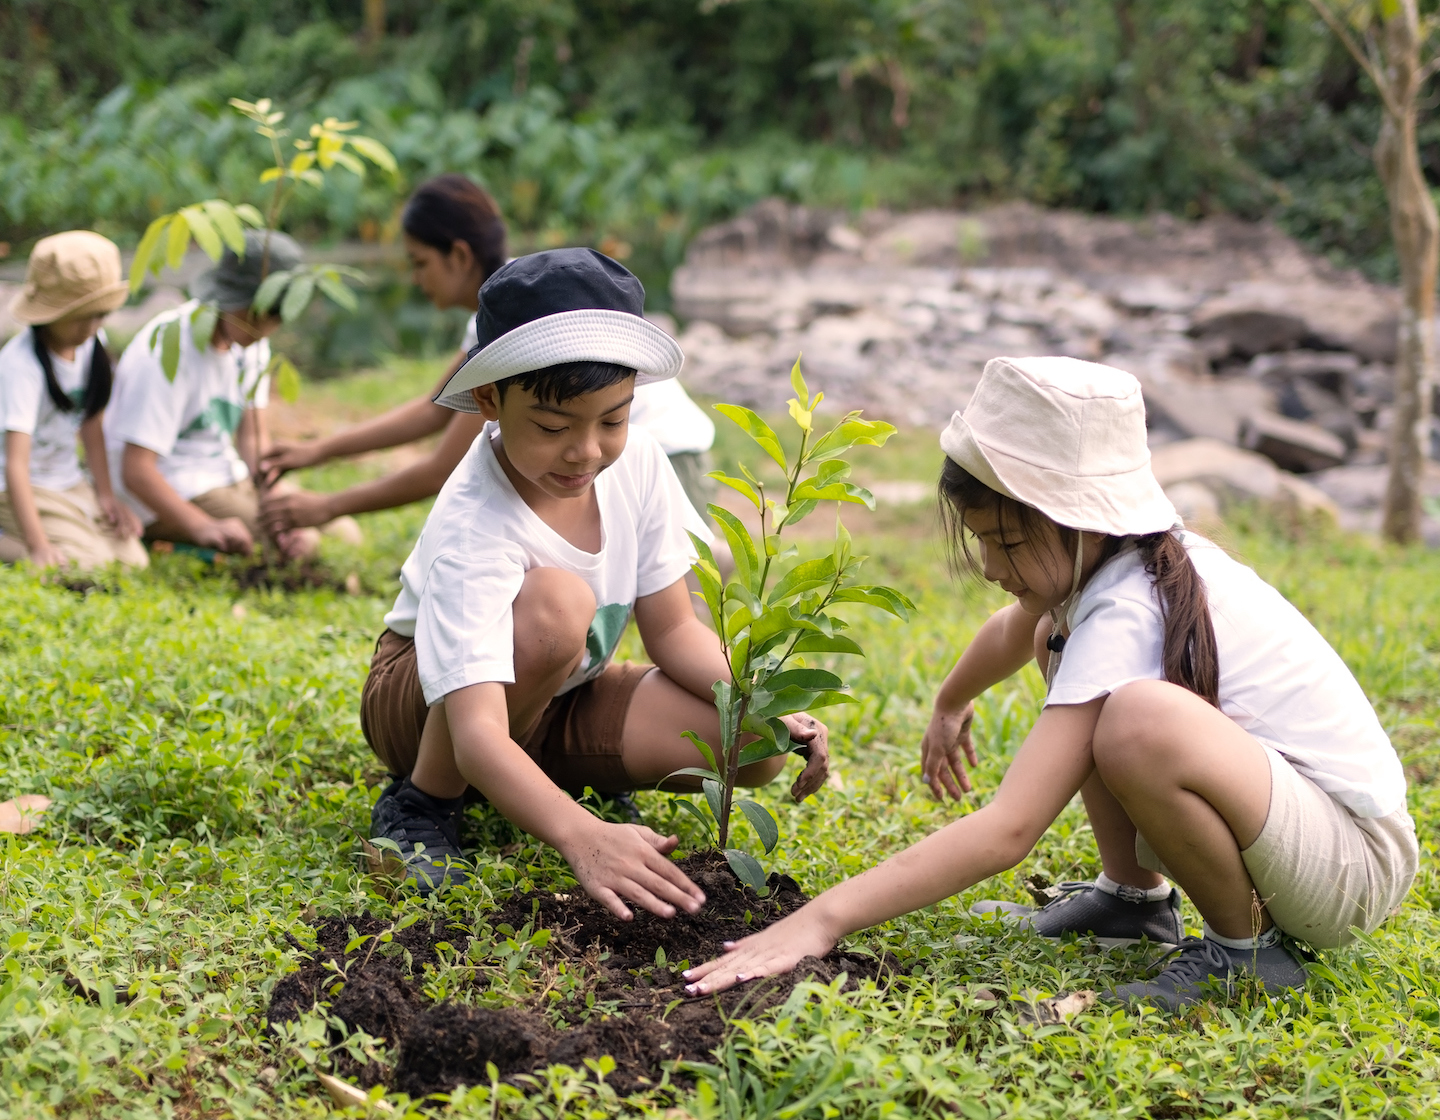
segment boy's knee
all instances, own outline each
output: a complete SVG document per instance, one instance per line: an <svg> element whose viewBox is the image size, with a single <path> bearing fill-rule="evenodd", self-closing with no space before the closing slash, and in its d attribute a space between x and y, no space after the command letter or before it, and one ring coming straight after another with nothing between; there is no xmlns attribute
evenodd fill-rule
<svg viewBox="0 0 1440 1120"><path fill-rule="evenodd" d="M559 569L535 568L526 573L521 589L513 604L514 627L517 661L533 657L549 665L568 664L584 649L589 629L596 611L595 597L588 585L575 574Z"/></svg>
<svg viewBox="0 0 1440 1120"><path fill-rule="evenodd" d="M748 788L760 788L773 780L784 770L786 755L780 755L775 757L759 761L740 768L737 773L737 782L740 786Z"/></svg>

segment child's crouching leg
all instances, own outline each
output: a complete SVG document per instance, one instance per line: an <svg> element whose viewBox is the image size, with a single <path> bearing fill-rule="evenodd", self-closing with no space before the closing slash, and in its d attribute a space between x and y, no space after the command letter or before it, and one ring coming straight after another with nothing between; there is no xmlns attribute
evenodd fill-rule
<svg viewBox="0 0 1440 1120"><path fill-rule="evenodd" d="M582 578L561 569L538 568L528 571L513 605L514 658L515 682L505 687L511 735L519 739L535 722L560 687L578 667L585 654L588 632L597 610L594 594Z"/></svg>
<svg viewBox="0 0 1440 1120"><path fill-rule="evenodd" d="M1270 925L1268 916L1253 912L1254 888L1240 854L1262 830L1269 809L1270 777L1268 758L1260 744L1225 715L1193 693L1164 681L1138 681L1119 688L1106 699L1091 742L1097 774L1173 877L1184 888L1214 930L1226 937L1249 938Z"/></svg>

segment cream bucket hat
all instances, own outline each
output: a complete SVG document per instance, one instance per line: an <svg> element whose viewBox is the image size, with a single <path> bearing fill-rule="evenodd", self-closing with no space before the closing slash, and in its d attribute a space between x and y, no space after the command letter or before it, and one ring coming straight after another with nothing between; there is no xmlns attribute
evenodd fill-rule
<svg viewBox="0 0 1440 1120"><path fill-rule="evenodd" d="M1143 535L1172 529L1180 519L1151 471L1141 387L1133 376L1116 368L1065 357L996 358L990 360L964 413L956 412L939 440L946 455L987 487L1033 507L1063 527L1118 536Z"/></svg>
<svg viewBox="0 0 1440 1120"><path fill-rule="evenodd" d="M69 316L82 314L103 315L121 306L127 298L128 286L123 277L119 249L108 239L92 231L74 230L50 236L37 242L29 258L24 286L11 303L8 311L16 320L30 325L47 324Z"/></svg>

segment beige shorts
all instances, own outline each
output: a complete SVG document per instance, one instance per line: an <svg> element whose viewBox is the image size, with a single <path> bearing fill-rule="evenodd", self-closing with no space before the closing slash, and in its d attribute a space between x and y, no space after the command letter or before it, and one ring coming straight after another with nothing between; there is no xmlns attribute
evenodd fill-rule
<svg viewBox="0 0 1440 1120"><path fill-rule="evenodd" d="M1354 929L1369 933L1400 906L1418 871L1418 846L1414 824L1404 807L1382 818L1359 818L1298 771L1273 749L1266 748L1272 778L1268 816L1258 838L1240 853L1256 890L1279 929L1317 948L1339 947L1354 941ZM1135 854L1142 867L1168 874L1150 845L1137 833Z"/></svg>
<svg viewBox="0 0 1440 1120"><path fill-rule="evenodd" d="M253 538L259 542L261 534L259 497L251 479L248 477L233 485L212 489L189 500L209 516L217 520L235 517L243 522ZM335 537L353 545L363 543L363 533L353 518L347 515L335 519L318 527L319 533ZM158 516L145 530L146 540L188 541L189 537L183 528ZM283 482L276 485L275 492L284 492L289 487ZM311 534L314 530L304 529L291 531Z"/></svg>
<svg viewBox="0 0 1440 1120"><path fill-rule="evenodd" d="M117 538L112 527L101 512L92 485L84 481L62 492L34 486L32 493L41 525L51 544L63 553L77 569L87 570L117 562L133 567L145 568L150 559L138 538ZM21 555L12 557L7 550L0 554L0 559L19 559L29 555L7 491L0 495L0 528L7 543L12 541L21 546Z"/></svg>

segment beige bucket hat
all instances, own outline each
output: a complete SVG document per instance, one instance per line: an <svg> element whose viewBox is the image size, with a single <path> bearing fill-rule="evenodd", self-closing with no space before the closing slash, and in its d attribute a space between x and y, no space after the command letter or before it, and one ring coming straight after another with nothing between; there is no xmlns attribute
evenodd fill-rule
<svg viewBox="0 0 1440 1120"><path fill-rule="evenodd" d="M1036 509L1063 527L1120 536L1142 535L1169 530L1181 521L1151 470L1141 386L1132 375L1112 367L1065 357L996 358L990 360L964 413L956 412L939 440L946 456L987 486Z"/></svg>
<svg viewBox="0 0 1440 1120"><path fill-rule="evenodd" d="M10 304L9 312L18 321L32 325L51 323L66 317L85 313L103 315L120 307L127 299L128 285L123 277L119 249L108 239L92 231L74 230L50 236L37 242L29 258L24 286Z"/></svg>

